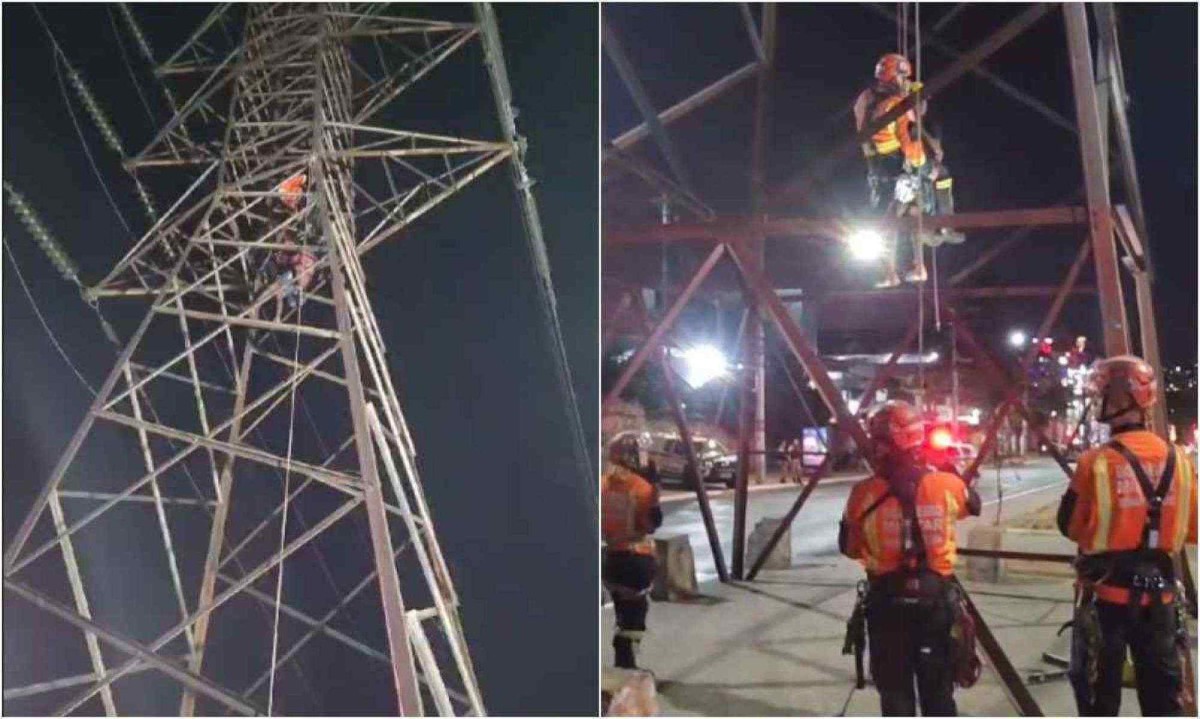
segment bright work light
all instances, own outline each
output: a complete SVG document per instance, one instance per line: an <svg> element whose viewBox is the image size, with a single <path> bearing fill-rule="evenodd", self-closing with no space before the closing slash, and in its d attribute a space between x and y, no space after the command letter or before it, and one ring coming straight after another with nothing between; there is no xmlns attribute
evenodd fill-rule
<svg viewBox="0 0 1200 719"><path fill-rule="evenodd" d="M878 231L871 229L858 229L851 233L846 240L851 255L855 260L867 262L876 260L884 255L884 238Z"/></svg>
<svg viewBox="0 0 1200 719"><path fill-rule="evenodd" d="M682 355L685 365L684 378L692 388L698 388L711 381L725 375L728 371L728 363L722 352L717 348L711 345L697 345L684 351Z"/></svg>

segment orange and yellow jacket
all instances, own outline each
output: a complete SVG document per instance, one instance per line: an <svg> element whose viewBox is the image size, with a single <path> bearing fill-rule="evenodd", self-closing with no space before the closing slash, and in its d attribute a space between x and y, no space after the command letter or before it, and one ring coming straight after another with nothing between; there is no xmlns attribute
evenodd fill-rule
<svg viewBox="0 0 1200 719"><path fill-rule="evenodd" d="M863 515L889 491L888 481L878 476L874 476L856 483L850 494L843 517L845 534L841 549L846 556L859 561L872 578L904 568L903 531L903 511L899 499L893 496L886 498L863 520ZM957 552L956 521L978 511L978 498L971 499L967 486L959 476L944 472L930 472L922 476L917 485L914 504L929 569L943 576L951 576Z"/></svg>
<svg viewBox="0 0 1200 719"><path fill-rule="evenodd" d="M1082 554L1093 555L1139 549L1148 516L1148 504L1132 468L1120 452L1109 447L1100 447L1084 453L1080 459L1059 512L1060 528L1066 536L1077 543ZM1151 483L1157 488L1164 472L1168 450L1176 453L1174 474L1169 490L1162 503L1158 536L1149 548L1176 555L1186 543L1197 543L1197 482L1194 458L1149 431L1136 430L1119 433L1116 438L1138 458ZM1113 603L1128 604L1129 590L1100 583L1095 586L1097 598ZM1170 601L1172 595L1164 594L1164 601Z"/></svg>
<svg viewBox="0 0 1200 719"><path fill-rule="evenodd" d="M914 167L922 167L926 161L925 151L922 143L917 141L916 114L910 109L872 135L871 143L877 155L889 155L902 150L905 159ZM907 97L899 93L884 96L873 88L868 88L861 93L857 99L854 108L857 129L861 131L869 122L884 115Z"/></svg>
<svg viewBox="0 0 1200 719"><path fill-rule="evenodd" d="M648 535L657 529L662 520L657 488L645 478L623 467L615 466L601 479L602 534L608 551L654 555L654 542Z"/></svg>

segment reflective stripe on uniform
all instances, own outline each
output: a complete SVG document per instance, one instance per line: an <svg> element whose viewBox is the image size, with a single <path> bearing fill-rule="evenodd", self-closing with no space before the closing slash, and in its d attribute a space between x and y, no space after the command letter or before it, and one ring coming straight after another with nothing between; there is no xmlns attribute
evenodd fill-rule
<svg viewBox="0 0 1200 719"><path fill-rule="evenodd" d="M882 549L879 538L877 522L882 514L882 511L875 511L863 524L862 530L864 535L863 540L867 550L864 554L868 561L867 571L872 571L878 569L879 563L877 558ZM879 496L872 497L871 504L878 500Z"/></svg>
<svg viewBox="0 0 1200 719"><path fill-rule="evenodd" d="M1174 547L1183 548L1186 542L1191 516L1193 510L1191 501L1193 476L1190 460L1184 452L1175 449L1177 461L1174 488L1176 495L1175 527L1176 533Z"/></svg>
<svg viewBox="0 0 1200 719"><path fill-rule="evenodd" d="M940 190L941 189L950 189L953 183L952 178L944 178L946 179L937 180L935 183L935 188Z"/></svg>
<svg viewBox="0 0 1200 719"><path fill-rule="evenodd" d="M885 128L892 131L893 139L881 142L877 141L874 144L876 152L881 155L887 155L896 152L901 146L898 140L894 139L894 123Z"/></svg>
<svg viewBox="0 0 1200 719"><path fill-rule="evenodd" d="M616 637L622 637L636 641L640 641L644 635L644 631L623 629L618 629L616 633Z"/></svg>
<svg viewBox="0 0 1200 719"><path fill-rule="evenodd" d="M1105 455L1099 454L1093 466L1093 472L1095 492L1095 500L1094 504L1097 515L1097 523L1096 530L1093 535L1090 551L1095 552L1106 551L1108 547L1113 508L1111 494L1111 485L1109 477L1109 467Z"/></svg>

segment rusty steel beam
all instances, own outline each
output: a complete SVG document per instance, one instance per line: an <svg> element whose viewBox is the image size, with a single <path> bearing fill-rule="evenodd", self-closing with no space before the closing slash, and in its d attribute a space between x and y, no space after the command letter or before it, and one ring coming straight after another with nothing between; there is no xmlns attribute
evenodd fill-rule
<svg viewBox="0 0 1200 719"><path fill-rule="evenodd" d="M622 373L604 398L603 405L608 406L617 399L648 358L661 344L667 333L691 298L725 252L725 245L718 244L697 271L684 290L634 355Z"/></svg>
<svg viewBox="0 0 1200 719"><path fill-rule="evenodd" d="M751 62L658 114L657 119L660 124L665 126L681 118L721 96L734 87L758 73L760 66L758 62ZM612 145L621 150L628 150L651 134L650 126L645 122L620 135L612 141Z"/></svg>
<svg viewBox="0 0 1200 719"><path fill-rule="evenodd" d="M866 433L856 418L849 410L829 375L822 361L802 330L798 327L763 275L747 263L743 249L735 246L729 246L729 251L741 273L747 287L754 297L759 309L774 321L781 333L788 347L809 376L826 406L837 419L838 425L846 430L860 448L864 450L870 446Z"/></svg>
<svg viewBox="0 0 1200 719"><path fill-rule="evenodd" d="M999 678L1008 698L1023 716L1043 716L1040 707L1025 685L1020 675L1007 657L1004 651L979 612L969 594L956 577L953 582L958 586L967 608L975 623L977 636L986 656Z"/></svg>
<svg viewBox="0 0 1200 719"><path fill-rule="evenodd" d="M924 99L930 99L985 60L1043 17L1051 8L1052 4L1036 3L1026 9L968 52L952 63L925 84L921 94ZM838 163L850 155L877 131L890 123L912 108L917 97L913 94L874 121L866 123L860 132L840 143L774 192L770 199L773 205L805 195L814 180L825 175Z"/></svg>
<svg viewBox="0 0 1200 719"><path fill-rule="evenodd" d="M672 414L684 446L687 463L686 475L694 489L718 576L721 582L728 582L730 578L723 554L718 532L699 469L699 464L692 441L692 437L675 383L675 379L664 348L660 353L661 368L664 378L664 384Z"/></svg>
<svg viewBox="0 0 1200 719"><path fill-rule="evenodd" d="M762 566L802 508L821 477L828 468L832 460L833 454L831 447L827 447L827 455L796 499L753 563L746 579L752 581L756 577ZM904 337L894 350L887 363L881 367L861 396L857 418L864 416L868 408L867 401L887 379L901 356L915 340L921 326L920 318L916 318Z"/></svg>
<svg viewBox="0 0 1200 719"><path fill-rule="evenodd" d="M1070 120L1048 105L1010 83L987 69L981 63L969 71L974 75L989 82L998 90L1011 98L1035 111L1052 124L1074 135L1076 131L1075 125ZM945 42L937 36L938 31L936 27L932 32L926 32L921 46L928 46L953 59L963 57L963 51ZM878 3L871 3L867 7L878 14L895 22L898 18L894 11Z"/></svg>
<svg viewBox="0 0 1200 719"><path fill-rule="evenodd" d="M1038 286L1003 286L945 289L941 290L939 294L952 299L1004 299L1037 298L1053 296L1061 289L1056 286L1036 285ZM915 289L903 288L888 289L836 290L805 297L805 301L820 304L839 303L855 300L871 300L886 299L892 301L914 298L919 291ZM1069 294L1094 294L1096 290L1095 286L1074 287Z"/></svg>
<svg viewBox="0 0 1200 719"><path fill-rule="evenodd" d="M658 116L619 38L609 23L602 18L601 27L604 49L638 108L675 178L680 185L691 192L693 187L688 172Z"/></svg>
<svg viewBox="0 0 1200 719"><path fill-rule="evenodd" d="M917 227L917 218L812 218L791 216L787 217L768 217L761 219L731 217L705 223L679 223L638 228L609 230L604 232L604 242L611 245L709 241L736 242L755 235L780 236L814 236L838 240L844 237L853 229L871 227L884 231L911 230ZM931 230L944 227L968 230L990 229L1010 227L1036 227L1086 225L1089 219L1086 208L1071 206L1049 207L962 213L921 218L922 228Z"/></svg>
<svg viewBox="0 0 1200 719"><path fill-rule="evenodd" d="M1106 146L1101 137L1100 116L1092 65L1086 10L1083 4L1064 3L1064 11L1074 98L1079 129L1080 148L1083 162L1090 228L1100 304L1105 354L1110 357L1129 353L1130 345L1121 284L1118 270L1107 169L1105 159Z"/></svg>
<svg viewBox="0 0 1200 719"><path fill-rule="evenodd" d="M974 549L961 547L956 550L959 555L966 556L973 556L1002 559L1009 559L1066 563L1073 563L1077 555L1065 554L1055 554L998 550Z"/></svg>

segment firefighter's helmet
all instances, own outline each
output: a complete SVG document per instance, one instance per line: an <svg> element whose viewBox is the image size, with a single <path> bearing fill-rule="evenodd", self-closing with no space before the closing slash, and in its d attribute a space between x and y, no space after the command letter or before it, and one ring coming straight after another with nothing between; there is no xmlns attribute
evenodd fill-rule
<svg viewBox="0 0 1200 719"><path fill-rule="evenodd" d="M880 58L875 67L874 73L876 80L885 85L899 86L903 80L909 80L912 76L912 68L910 63L903 55L896 53L889 53Z"/></svg>
<svg viewBox="0 0 1200 719"><path fill-rule="evenodd" d="M920 446L924 439L924 421L911 405L902 401L889 401L872 411L867 424L868 433L878 451L896 450L909 451Z"/></svg>
<svg viewBox="0 0 1200 719"><path fill-rule="evenodd" d="M1141 358L1131 355L1122 355L1097 362L1093 369L1089 384L1090 392L1101 401L1100 421L1113 418L1135 408L1144 410L1152 406L1158 399L1158 382L1152 367Z"/></svg>

